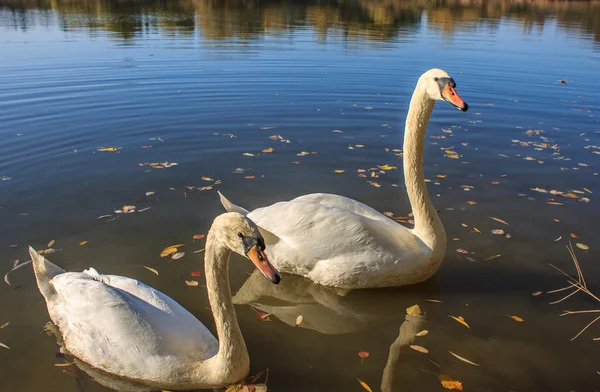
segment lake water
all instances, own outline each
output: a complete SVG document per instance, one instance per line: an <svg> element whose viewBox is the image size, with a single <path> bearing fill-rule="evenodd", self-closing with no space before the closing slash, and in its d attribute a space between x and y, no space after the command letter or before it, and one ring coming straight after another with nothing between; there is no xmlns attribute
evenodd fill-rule
<svg viewBox="0 0 600 392"><path fill-rule="evenodd" d="M358 170L402 164L394 149L401 149L405 114L417 77L431 67L441 67L451 74L470 109L466 114L438 102L428 129L425 163L429 189L448 234L447 256L437 275L425 284L399 289L356 291L344 296L289 275L277 287L252 274L252 264L233 256L230 277L240 324L250 352L252 375L269 368L268 388L273 391L362 391L358 377L376 391L442 391L439 373L461 381L465 391L597 391L600 385L600 322L570 342L596 315L578 314L559 317L563 310L599 309L598 303L581 292L553 306L568 291L546 294L568 283L549 263L576 274L566 244L572 242L591 291L600 292L600 246L598 242L600 167L600 7L598 3L490 1L486 2L360 1L198 1L194 2L0 1L0 6L0 241L2 273L11 269L14 259L28 260L27 245L59 250L48 258L66 269L79 271L92 265L102 272L134 277L173 297L214 331L202 277L191 277L190 272L202 270L204 240L192 241L193 234L205 234L215 216L222 212L216 189L241 206L251 209L312 192L328 192L355 198L380 211L406 217L410 212L401 170L391 170L372 178L358 177ZM0 383L6 391L109 391L83 374L76 378L57 365L55 340L40 331L49 318L28 266L10 273L11 285L0 284L0 326L0 341L11 349L0 348ZM185 257L171 262L159 256L163 247L184 242ZM406 308L416 303L426 315L405 320ZM135 205L139 213L116 214L124 205ZM270 322L259 320L253 308L271 313ZM426 329L430 333L409 343L415 332ZM480 365L475 367L452 356L450 351ZM427 354L410 349L411 343L427 348ZM464 317L469 329L448 316ZM361 363L360 350L371 354ZM200 286L185 285L194 278ZM298 314L304 321L294 328ZM157 269L158 277L143 266Z"/></svg>

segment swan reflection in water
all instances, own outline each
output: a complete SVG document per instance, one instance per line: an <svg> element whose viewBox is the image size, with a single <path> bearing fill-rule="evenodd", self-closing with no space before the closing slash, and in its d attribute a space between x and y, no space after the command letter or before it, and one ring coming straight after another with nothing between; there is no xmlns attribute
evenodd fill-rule
<svg viewBox="0 0 600 392"><path fill-rule="evenodd" d="M384 322L396 319L400 320L407 307L424 298L434 298L439 294L434 280L408 288L376 289L347 291L319 285L299 276L284 274L280 285L269 285L260 274L252 273L233 298L234 305L248 305L260 311L268 313L290 326L295 326L297 317L302 314L303 320L299 327L313 330L320 333L334 335L357 332L377 326Z"/></svg>

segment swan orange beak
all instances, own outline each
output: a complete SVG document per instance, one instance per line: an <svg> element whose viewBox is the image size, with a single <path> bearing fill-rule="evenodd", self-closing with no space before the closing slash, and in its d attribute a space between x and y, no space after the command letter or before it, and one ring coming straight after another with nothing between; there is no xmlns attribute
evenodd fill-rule
<svg viewBox="0 0 600 392"><path fill-rule="evenodd" d="M468 110L468 106L458 94L454 88L447 84L442 91L441 95L444 100L457 108L463 112L465 112Z"/></svg>
<svg viewBox="0 0 600 392"><path fill-rule="evenodd" d="M250 259L266 278L275 284L279 283L281 279L279 271L270 263L266 254L263 250L260 250L258 246L254 244L247 253L248 258Z"/></svg>

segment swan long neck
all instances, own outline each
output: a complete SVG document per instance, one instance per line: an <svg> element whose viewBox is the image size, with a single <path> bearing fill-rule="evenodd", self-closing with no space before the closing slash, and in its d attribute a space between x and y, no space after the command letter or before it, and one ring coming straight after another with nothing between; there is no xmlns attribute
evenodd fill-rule
<svg viewBox="0 0 600 392"><path fill-rule="evenodd" d="M249 373L249 355L236 316L232 300L229 282L229 259L231 251L218 240L217 235L211 230L207 237L205 256L205 270L207 289L209 301L214 318L219 342L219 346L217 354L211 358L202 362L196 372L205 373L197 376L204 378L208 377L207 384L212 378L218 384L234 383L242 379Z"/></svg>
<svg viewBox="0 0 600 392"><path fill-rule="evenodd" d="M446 236L443 226L433 205L429 198L424 176L423 161L425 138L426 131L434 105L434 101L428 97L424 89L417 85L412 97L406 121L403 154L404 175L408 195L414 216L414 233L435 252L445 252L446 242Z"/></svg>

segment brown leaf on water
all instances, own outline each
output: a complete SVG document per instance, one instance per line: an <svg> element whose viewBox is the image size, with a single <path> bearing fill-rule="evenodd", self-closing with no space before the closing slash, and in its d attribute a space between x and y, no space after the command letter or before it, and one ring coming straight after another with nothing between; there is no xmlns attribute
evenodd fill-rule
<svg viewBox="0 0 600 392"><path fill-rule="evenodd" d="M268 313L254 309L255 313L256 311L256 316L259 320L264 321L272 321L269 316L270 316L270 313Z"/></svg>
<svg viewBox="0 0 600 392"><path fill-rule="evenodd" d="M48 242L47 246L48 248L52 247L52 246L55 242L55 240L52 240Z"/></svg>
<svg viewBox="0 0 600 392"><path fill-rule="evenodd" d="M460 381L456 380L449 376L447 375L441 374L437 376L443 387L447 389L454 390L462 391L463 389L462 383Z"/></svg>
<svg viewBox="0 0 600 392"><path fill-rule="evenodd" d="M3 323L1 326L0 324L0 329L2 329L9 325L10 323L8 322Z"/></svg>
<svg viewBox="0 0 600 392"><path fill-rule="evenodd" d="M470 328L470 327L466 322L462 316L454 317L456 316L449 315L449 317L455 320L468 328Z"/></svg>
<svg viewBox="0 0 600 392"><path fill-rule="evenodd" d="M579 237L575 234L574 233L570 233L570 235L571 237L576 239L577 238Z"/></svg>
<svg viewBox="0 0 600 392"><path fill-rule="evenodd" d="M406 309L406 313L411 316L415 316L420 314L421 312L419 305L416 304L416 305L411 306Z"/></svg>
<svg viewBox="0 0 600 392"><path fill-rule="evenodd" d="M157 270L153 268L145 266L143 267L145 268L158 276L159 274Z"/></svg>
<svg viewBox="0 0 600 392"><path fill-rule="evenodd" d="M505 233L503 229L495 229L491 230L491 233L495 235L504 235L504 233Z"/></svg>
<svg viewBox="0 0 600 392"><path fill-rule="evenodd" d="M475 205L478 203L475 201L467 201L467 204L471 205Z"/></svg>
<svg viewBox="0 0 600 392"><path fill-rule="evenodd" d="M271 153L275 150L272 148L266 148L268 149L263 149L262 152L265 153Z"/></svg>
<svg viewBox="0 0 600 392"><path fill-rule="evenodd" d="M506 315L509 317L518 322L524 322L524 319L520 318L522 317L511 315L513 316L509 315Z"/></svg>
<svg viewBox="0 0 600 392"><path fill-rule="evenodd" d="M203 274L199 271L194 271L190 272L190 275L194 277L198 277L202 275Z"/></svg>
<svg viewBox="0 0 600 392"><path fill-rule="evenodd" d="M582 243L576 243L576 246L581 249L586 251L589 250L589 247L586 245Z"/></svg>
<svg viewBox="0 0 600 392"><path fill-rule="evenodd" d="M5 349L10 349L10 347L2 343L0 343L0 347L7 348Z"/></svg>
<svg viewBox="0 0 600 392"><path fill-rule="evenodd" d="M540 291L535 291L537 292L533 292L532 295L533 296L538 296L542 294L542 292Z"/></svg>
<svg viewBox="0 0 600 392"><path fill-rule="evenodd" d="M428 330L423 330L421 331L414 336L420 337L424 336L428 334Z"/></svg>
<svg viewBox="0 0 600 392"><path fill-rule="evenodd" d="M489 182L493 185L497 185L501 182L497 181L496 181Z"/></svg>
<svg viewBox="0 0 600 392"><path fill-rule="evenodd" d="M193 280L185 280L186 285L191 286L197 286L200 284L197 281Z"/></svg>
<svg viewBox="0 0 600 392"><path fill-rule="evenodd" d="M451 351L448 352L458 359L466 363L476 366L480 366L480 365L469 360L456 354Z"/></svg>
<svg viewBox="0 0 600 392"><path fill-rule="evenodd" d="M504 224L508 226L510 226L507 222L501 219L494 217L490 217L490 219L492 219L496 221Z"/></svg>
<svg viewBox="0 0 600 392"><path fill-rule="evenodd" d="M193 236L193 240L201 240L205 238L205 234L197 234Z"/></svg>
<svg viewBox="0 0 600 392"><path fill-rule="evenodd" d="M368 358L370 354L368 352L364 351L360 351L359 353L358 351L358 355L361 359L361 363L362 363L364 359Z"/></svg>
<svg viewBox="0 0 600 392"><path fill-rule="evenodd" d="M80 241L79 244L81 246L85 245L89 242L87 241Z"/></svg>
<svg viewBox="0 0 600 392"><path fill-rule="evenodd" d="M425 354L429 352L427 349L421 346L417 345L410 345L410 348L414 350Z"/></svg>
<svg viewBox="0 0 600 392"><path fill-rule="evenodd" d="M215 180L210 177L204 176L200 178L203 180L206 181L213 181Z"/></svg>
<svg viewBox="0 0 600 392"><path fill-rule="evenodd" d="M358 378L357 379L358 381L363 388L369 392L372 392L372 389L363 381Z"/></svg>
<svg viewBox="0 0 600 392"><path fill-rule="evenodd" d="M243 178L248 179L254 179L257 177L253 176L246 176Z"/></svg>

